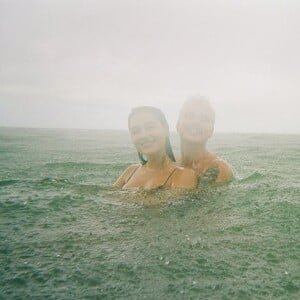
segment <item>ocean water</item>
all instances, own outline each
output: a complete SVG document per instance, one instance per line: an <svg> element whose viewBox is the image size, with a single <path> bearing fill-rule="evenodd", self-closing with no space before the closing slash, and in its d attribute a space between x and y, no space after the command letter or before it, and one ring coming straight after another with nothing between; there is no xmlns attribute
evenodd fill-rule
<svg viewBox="0 0 300 300"><path fill-rule="evenodd" d="M193 192L175 193L171 191L138 192L117 190L110 187L127 165L137 162L137 156L126 131L24 129L0 128L0 299L300 299L300 135L217 134L209 144L209 148L228 160L234 168L236 179L230 185L213 188L205 187ZM177 139L174 133L172 140L175 152L179 152Z"/></svg>

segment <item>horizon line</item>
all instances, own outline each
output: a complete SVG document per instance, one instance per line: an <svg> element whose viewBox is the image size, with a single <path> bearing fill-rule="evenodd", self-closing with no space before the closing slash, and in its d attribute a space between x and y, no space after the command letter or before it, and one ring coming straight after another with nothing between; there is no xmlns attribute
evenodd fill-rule
<svg viewBox="0 0 300 300"><path fill-rule="evenodd" d="M128 131L128 128L124 129L114 128L115 129L109 128L89 128L69 127L36 127L28 126L30 127L20 126L6 126L0 125L0 129L4 128L9 129L30 129L37 130L41 129L42 130L99 130L99 131L103 130L112 131ZM252 131L254 132L248 131L235 131L237 132L231 131L215 131L214 134L261 134L266 135L270 134L277 135L300 135L300 132L260 132ZM170 130L170 133L176 133L176 131L174 130Z"/></svg>

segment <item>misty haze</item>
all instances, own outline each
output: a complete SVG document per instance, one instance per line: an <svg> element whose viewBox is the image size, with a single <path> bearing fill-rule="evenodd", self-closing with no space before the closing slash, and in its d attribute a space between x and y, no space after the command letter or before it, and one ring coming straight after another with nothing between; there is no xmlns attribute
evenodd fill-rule
<svg viewBox="0 0 300 300"><path fill-rule="evenodd" d="M216 132L229 132L299 133L299 80L300 60L299 31L299 2L294 0L282 1L257 0L251 1L230 0L196 1L140 1L134 0L116 1L15 1L1 0L0 5L0 41L1 45L0 98L0 126L72 128L126 129L128 113L133 106L142 105L159 106L165 113L173 132L180 107L189 94L198 93L209 98L216 110Z"/></svg>
<svg viewBox="0 0 300 300"><path fill-rule="evenodd" d="M258 299L300 299L299 247L300 243L300 175L299 171L300 127L300 75L300 0L77 0L0 0L0 299L164 299L168 300L197 299Z"/></svg>

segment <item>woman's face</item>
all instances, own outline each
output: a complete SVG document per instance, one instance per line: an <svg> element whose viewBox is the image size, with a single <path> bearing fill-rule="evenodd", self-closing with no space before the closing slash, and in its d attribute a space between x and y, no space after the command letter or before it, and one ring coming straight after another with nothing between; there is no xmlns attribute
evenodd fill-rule
<svg viewBox="0 0 300 300"><path fill-rule="evenodd" d="M162 125L160 121L153 114L145 112L140 112L133 115L130 120L129 125L129 129L132 141L137 150L143 154L149 155L165 151L166 138L168 134L168 131L166 127Z"/></svg>
<svg viewBox="0 0 300 300"><path fill-rule="evenodd" d="M185 104L181 112L177 125L177 130L181 138L186 141L192 143L203 143L207 141L211 136L213 132L214 126L214 120L213 113L210 107L204 104L199 103L195 102L190 102Z"/></svg>

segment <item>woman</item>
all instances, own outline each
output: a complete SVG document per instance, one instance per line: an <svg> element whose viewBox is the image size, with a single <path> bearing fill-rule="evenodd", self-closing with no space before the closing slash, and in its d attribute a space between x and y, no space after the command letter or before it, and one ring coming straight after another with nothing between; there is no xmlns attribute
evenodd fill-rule
<svg viewBox="0 0 300 300"><path fill-rule="evenodd" d="M195 188L197 184L197 178L193 170L180 167L176 165L174 155L170 144L169 135L169 128L164 115L160 110L154 107L146 106L133 108L128 118L128 126L132 141L137 150L141 163L129 166L114 184L117 187L125 189L135 188L148 189L152 189L161 187L170 188L184 188L188 189Z"/></svg>

